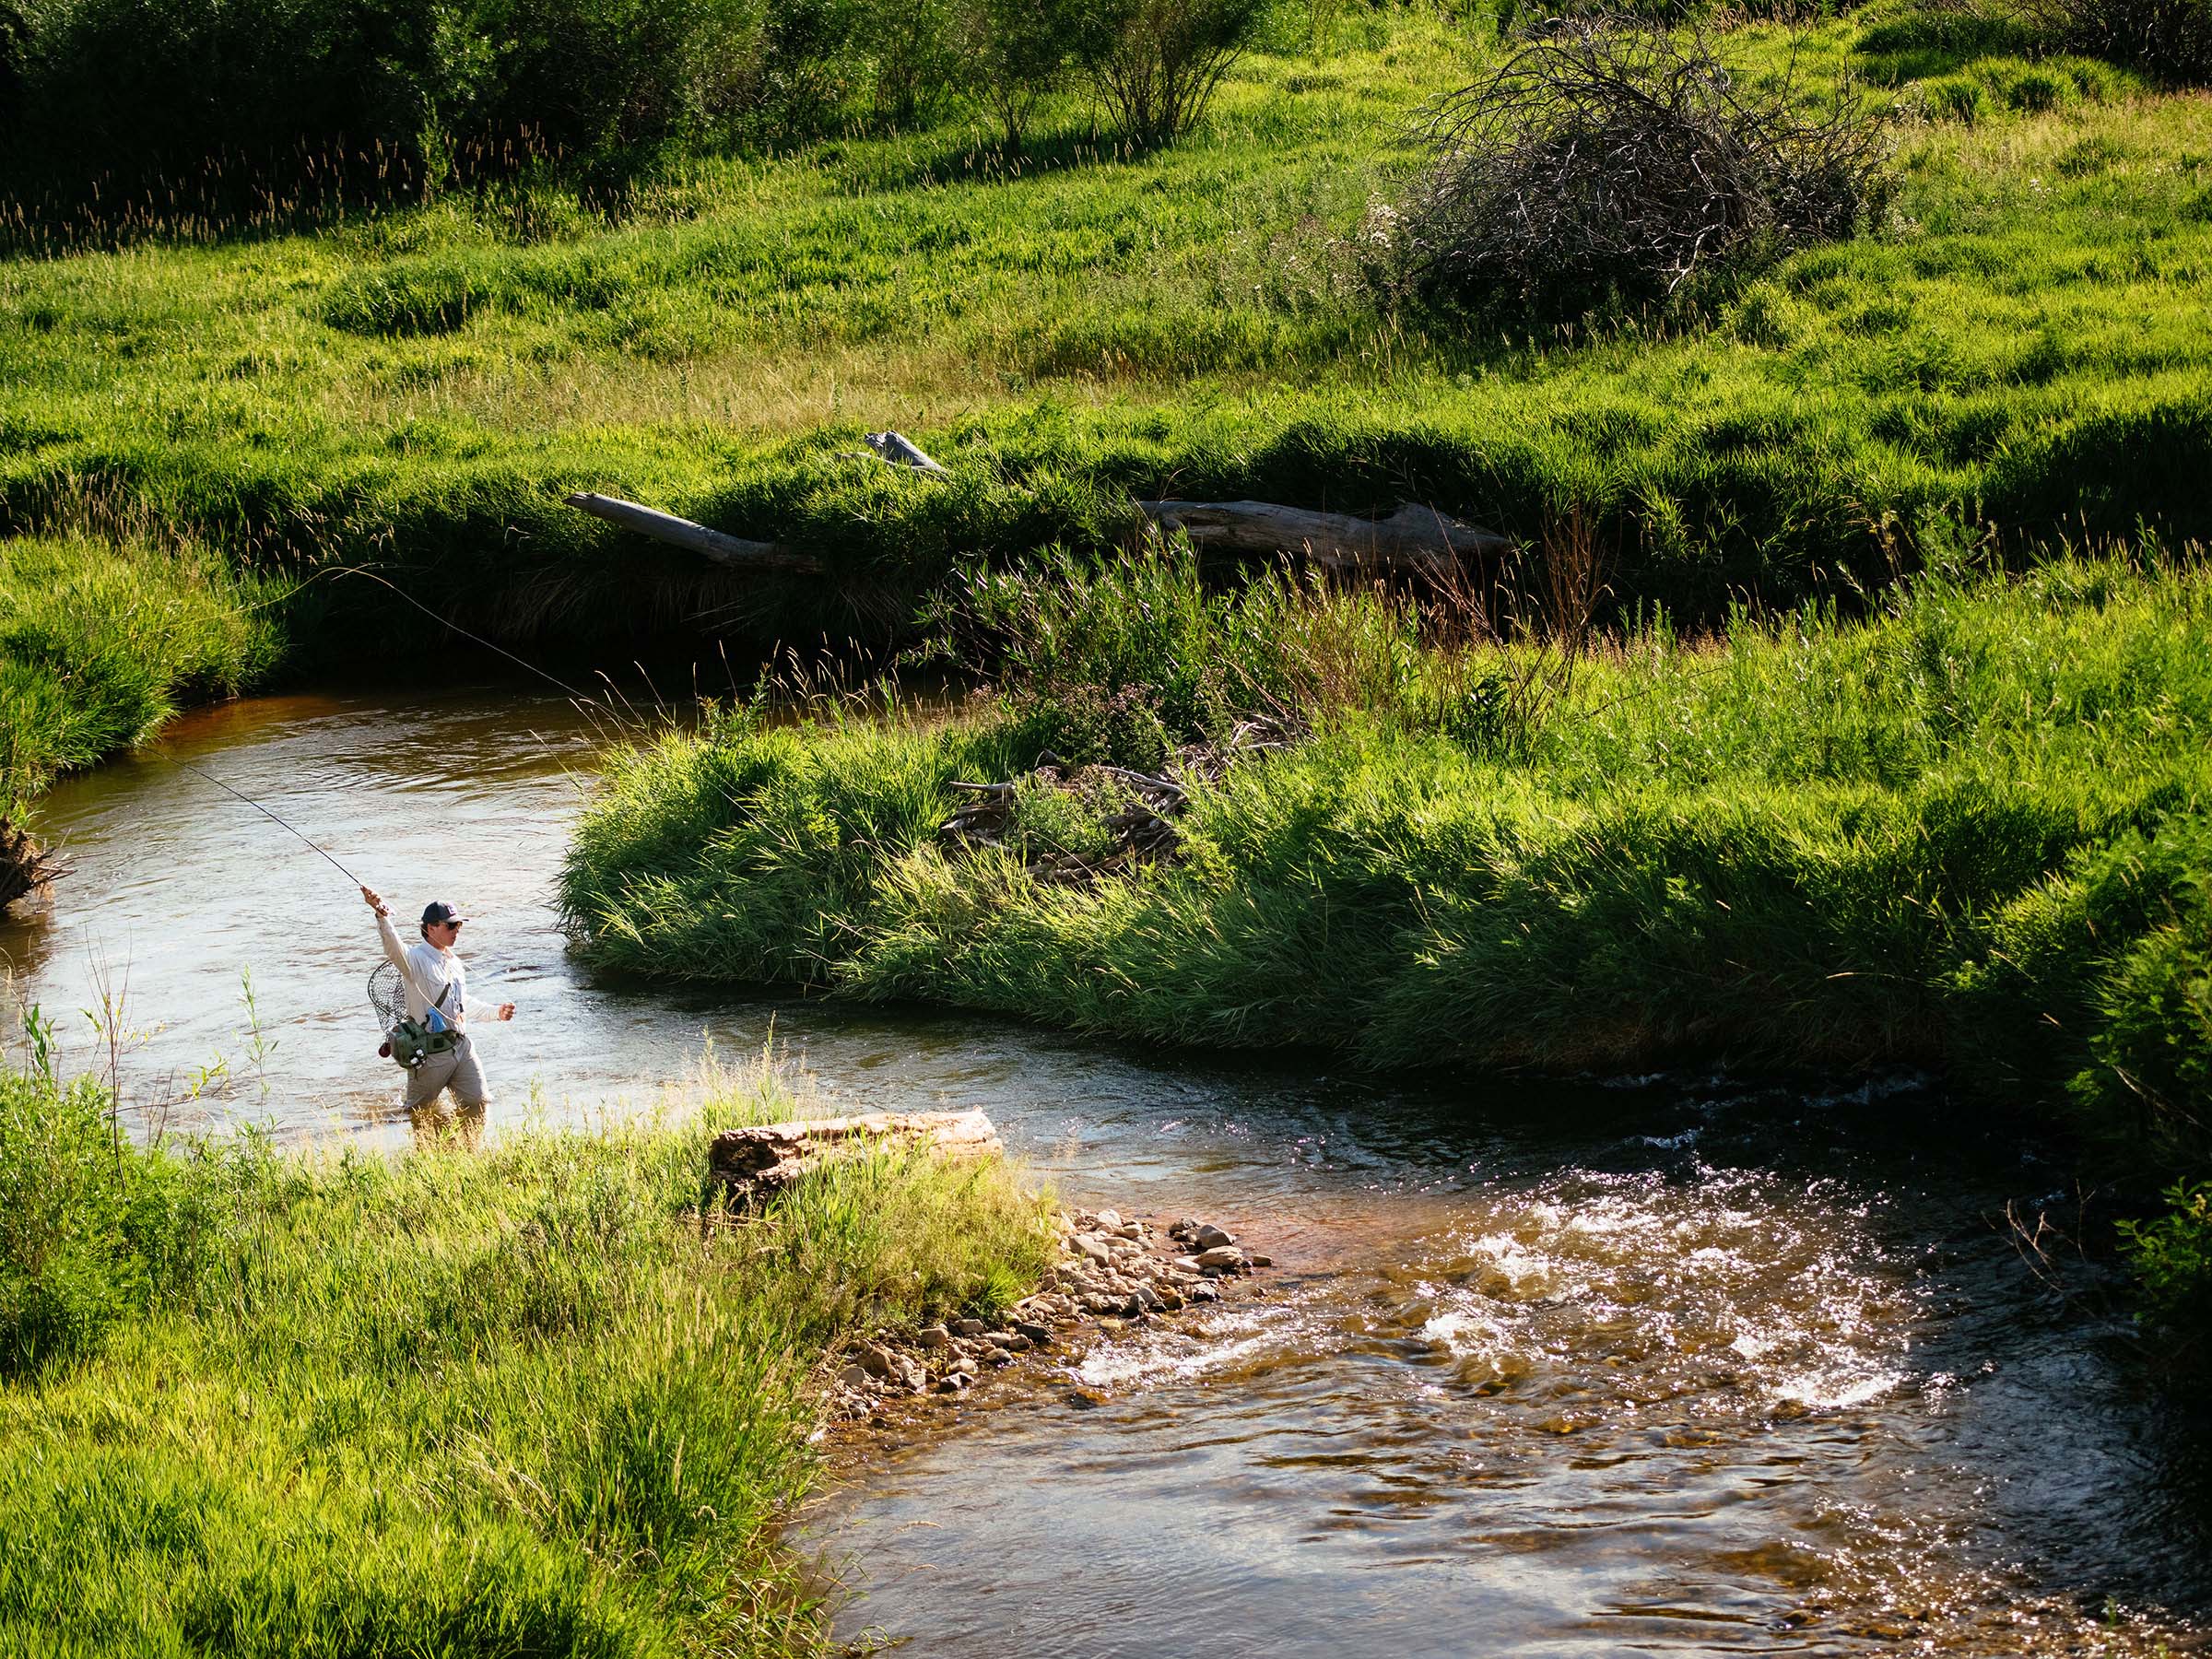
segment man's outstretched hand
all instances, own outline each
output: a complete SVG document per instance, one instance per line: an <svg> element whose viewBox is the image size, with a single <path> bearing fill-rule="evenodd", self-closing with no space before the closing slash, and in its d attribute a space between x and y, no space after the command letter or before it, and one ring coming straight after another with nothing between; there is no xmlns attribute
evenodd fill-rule
<svg viewBox="0 0 2212 1659"><path fill-rule="evenodd" d="M364 884L359 889L366 903L380 916L388 914L387 907L377 893Z"/></svg>
<svg viewBox="0 0 2212 1659"><path fill-rule="evenodd" d="M506 1021L513 1018L516 1006L512 1001L499 1006L496 1018L501 1021Z"/></svg>

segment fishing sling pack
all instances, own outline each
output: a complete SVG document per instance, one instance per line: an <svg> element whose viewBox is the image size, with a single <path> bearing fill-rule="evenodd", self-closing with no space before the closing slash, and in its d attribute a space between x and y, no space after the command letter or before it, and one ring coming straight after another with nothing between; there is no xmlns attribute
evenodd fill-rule
<svg viewBox="0 0 2212 1659"><path fill-rule="evenodd" d="M449 980L430 1011L441 1018L439 1030L406 1015L401 971L394 963L382 963L370 976L370 999L386 1035L378 1052L408 1070L418 1067L427 1059L451 1051L458 1045L460 1032L443 1023L441 1009L453 986Z"/></svg>

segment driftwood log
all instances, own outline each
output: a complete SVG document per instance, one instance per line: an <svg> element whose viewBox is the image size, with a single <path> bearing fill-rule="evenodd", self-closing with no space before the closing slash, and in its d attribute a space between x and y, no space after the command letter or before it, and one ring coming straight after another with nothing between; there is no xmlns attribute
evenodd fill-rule
<svg viewBox="0 0 2212 1659"><path fill-rule="evenodd" d="M1139 511L1164 534L1182 532L1200 553L1218 552L1244 556L1298 555L1321 567L1363 575L1420 574L1433 578L1450 575L1471 555L1500 555L1512 550L1512 539L1417 504L1405 503L1389 518L1375 520L1249 500L1220 502L1158 500L1136 502Z"/></svg>
<svg viewBox="0 0 2212 1659"><path fill-rule="evenodd" d="M741 568L818 574L824 568L818 559L776 544L735 537L697 523L617 498L588 492L575 492L566 497L566 504L610 523L701 555L717 563Z"/></svg>
<svg viewBox="0 0 2212 1659"><path fill-rule="evenodd" d="M925 1151L947 1158L979 1159L998 1155L1004 1150L994 1127L982 1109L957 1112L874 1113L830 1119L794 1121L727 1130L716 1137L710 1149L708 1183L722 1188L731 1204L756 1204L827 1162L838 1158L876 1150Z"/></svg>
<svg viewBox="0 0 2212 1659"><path fill-rule="evenodd" d="M898 431L867 432L864 438L871 452L886 463L936 476L947 476L947 469Z"/></svg>

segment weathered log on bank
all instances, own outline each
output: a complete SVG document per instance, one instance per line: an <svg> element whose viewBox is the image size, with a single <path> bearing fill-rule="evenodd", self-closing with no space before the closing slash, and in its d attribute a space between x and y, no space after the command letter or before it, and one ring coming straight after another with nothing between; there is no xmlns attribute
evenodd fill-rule
<svg viewBox="0 0 2212 1659"><path fill-rule="evenodd" d="M697 523L632 502L590 492L574 492L566 497L566 504L618 525L699 554L717 563L740 568L819 574L824 568L817 558L784 547L780 544L735 537Z"/></svg>
<svg viewBox="0 0 2212 1659"><path fill-rule="evenodd" d="M1163 533L1183 532L1197 551L1263 557L1288 552L1321 567L1360 575L1418 574L1438 579L1456 571L1468 555L1501 555L1513 549L1512 539L1443 514L1431 508L1406 502L1389 518L1375 520L1249 500L1220 502L1158 500L1136 502L1137 509Z"/></svg>
<svg viewBox="0 0 2212 1659"><path fill-rule="evenodd" d="M873 1113L830 1119L793 1121L726 1130L713 1141L709 1157L709 1183L721 1186L733 1203L756 1203L835 1158L881 1150L924 1151L942 1157L975 1159L999 1155L1004 1149L994 1125L982 1109L956 1112Z"/></svg>

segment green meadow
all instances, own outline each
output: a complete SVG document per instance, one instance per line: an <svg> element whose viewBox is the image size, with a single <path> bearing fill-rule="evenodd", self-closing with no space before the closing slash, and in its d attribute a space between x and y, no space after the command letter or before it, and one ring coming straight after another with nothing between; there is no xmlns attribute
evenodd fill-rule
<svg viewBox="0 0 2212 1659"><path fill-rule="evenodd" d="M547 662L704 664L738 699L615 757L572 844L560 895L580 952L611 969L1016 1014L1078 1030L1216 1049L1308 1045L1360 1062L1606 1073L1712 1060L1748 1068L1940 1067L1954 1109L2065 1132L2147 1222L2121 1229L2152 1315L2212 1329L2212 97L2071 50L2004 11L1886 1L1794 28L1735 18L1718 37L1736 82L1886 119L1891 189L1848 239L1706 269L1671 299L1547 321L1417 303L1391 280L1432 106L1515 50L1512 9L1273 7L1190 133L1130 145L1066 82L1044 97L1018 152L972 104L886 100L887 51L789 128L665 124L624 149L439 171L450 135L427 116L405 135L405 191L316 194L315 168L232 219L0 204L0 839L53 778L142 742L179 704L447 645L447 620ZM771 1535L814 1470L812 1368L853 1331L1008 1301L1044 1263L1041 1210L1008 1178L864 1162L798 1191L759 1229L701 1228L695 1207L707 1129L793 1108L772 1078L719 1083L700 1118L412 1153L121 1143L99 1087L47 1072L35 1051L0 1087L0 1648L71 1653L794 1653L822 1641L808 1590ZM1277 569L1223 571L1137 538L1132 500L1171 496L1369 512L1416 500L1506 534L1522 547L1455 595L1331 588ZM817 556L821 577L714 569L565 508L573 489L616 493ZM921 649L954 696L817 698L794 724L745 690L779 643L805 678ZM1117 858L1122 785L1040 782L1046 754L1178 775L1172 853ZM8 57L95 0L22 13L0 1L0 82L48 100L100 52ZM1018 781L1000 845L948 840L956 782ZM918 440L947 476L888 467L861 441L885 428ZM790 41L743 18L771 68ZM633 13L578 6L618 37Z"/></svg>
<svg viewBox="0 0 2212 1659"><path fill-rule="evenodd" d="M1778 607L1884 580L1940 508L1985 517L2022 550L2058 532L2206 534L2212 409L2212 104L2096 61L2035 53L2016 30L1877 9L1792 34L1759 25L1728 37L1747 76L1859 76L1855 95L1896 111L1899 193L1877 231L1712 287L1697 303L1537 330L1469 331L1377 299L1372 241L1418 161L1417 113L1497 53L1486 30L1414 12L1352 13L1326 51L1287 40L1244 57L1192 136L1151 152L1115 147L1064 94L1012 159L977 117L807 143L782 154L677 159L631 187L612 218L527 176L420 206L364 210L312 233L137 241L0 264L0 524L18 533L80 523L88 500L212 545L236 563L307 577L293 629L316 661L359 650L360 616L403 647L421 619L335 566L370 565L477 629L549 648L691 651L709 634L748 642L881 640L960 560L1124 542L1132 497L1254 498L1360 512L1415 498L1535 543L1566 513L1594 523L1613 554L1614 591L1711 623L1741 595ZM707 571L563 508L572 488L616 492L820 554L831 577L777 579ZM953 470L941 483L902 476L864 454L862 430L904 429Z"/></svg>

